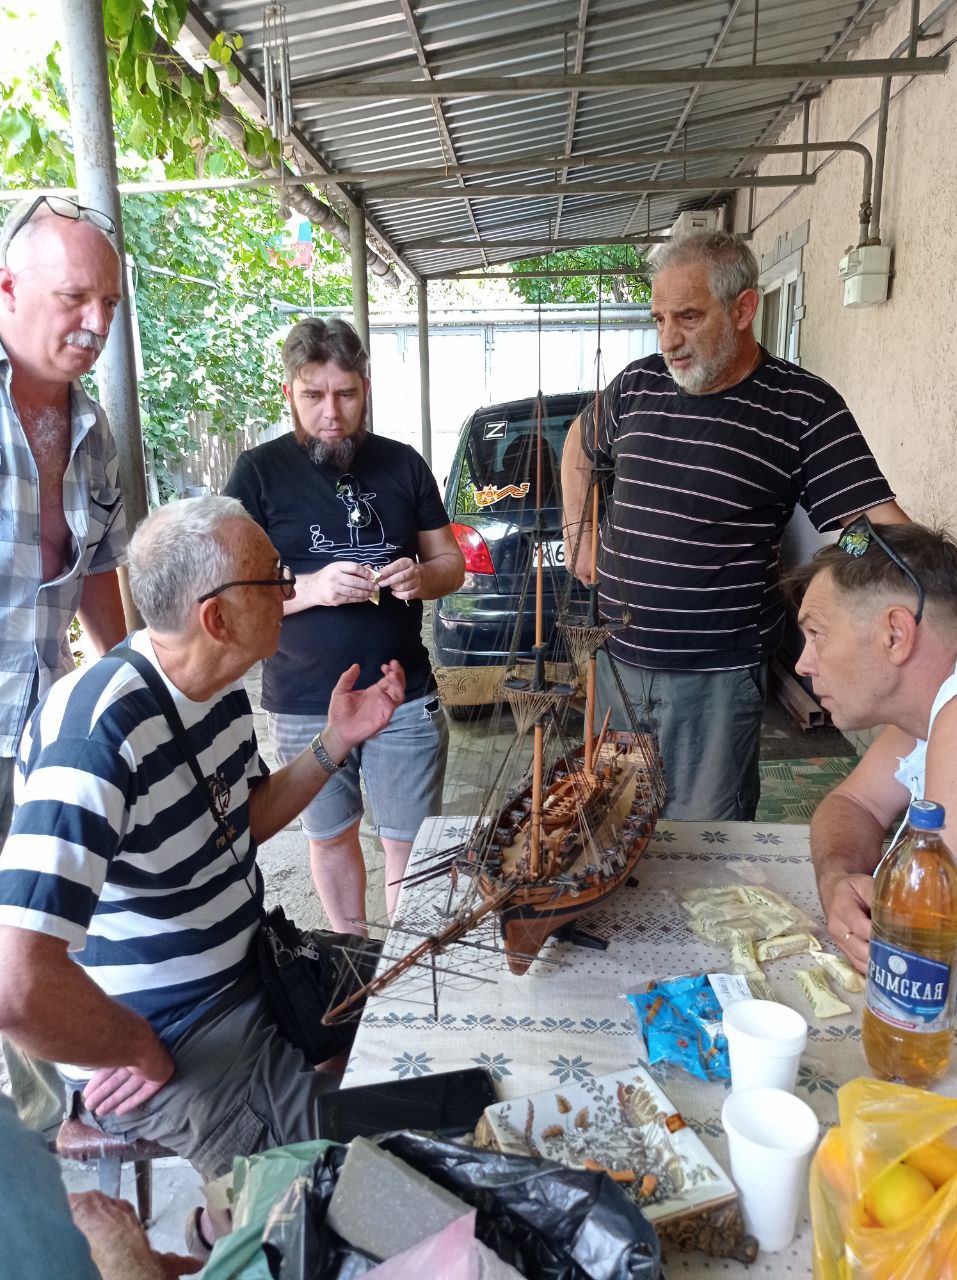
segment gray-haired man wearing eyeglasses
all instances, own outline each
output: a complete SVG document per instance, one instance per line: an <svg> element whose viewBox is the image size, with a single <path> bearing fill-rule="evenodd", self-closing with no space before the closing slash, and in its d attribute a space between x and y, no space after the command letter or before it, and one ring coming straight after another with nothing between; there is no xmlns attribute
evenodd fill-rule
<svg viewBox="0 0 957 1280"><path fill-rule="evenodd" d="M847 528L836 544L825 548L791 576L791 585L804 592L798 619L806 642L796 670L809 678L836 726L845 731L885 726L853 771L819 804L811 824L811 849L821 899L831 936L860 971L866 971L874 871L880 859L885 835L911 799L929 799L946 806L951 848L957 808L957 542L949 535L914 524L873 525L865 519Z"/></svg>
<svg viewBox="0 0 957 1280"><path fill-rule="evenodd" d="M18 766L23 776L13 825L0 865L0 1028L32 1054L61 1064L61 1073L105 1131L160 1141L190 1160L208 1178L222 1175L236 1156L318 1135L317 1096L337 1083L332 1074L318 1072L279 1032L260 978L255 952L263 892L256 847L283 828L313 799L353 748L384 729L404 699L405 675L395 660L381 665L377 680L358 690L359 665L351 665L335 683L324 728L292 762L271 774L261 762L243 677L252 665L276 653L286 601L295 598L295 583L267 536L234 499L208 496L164 505L139 526L130 543L130 589L147 625L131 637L130 646L160 677L183 724L183 743L150 686L119 650L54 684L26 729ZM187 744L229 833L228 846L195 779Z"/></svg>
<svg viewBox="0 0 957 1280"><path fill-rule="evenodd" d="M121 294L121 264L109 235L114 225L108 216L57 196L24 199L10 210L0 232L0 607L0 848L9 828L14 757L27 717L41 694L73 665L66 634L74 616L79 615L94 650L101 653L123 638L125 628L116 571L125 551L126 535L114 444L102 409L86 395L77 379L90 371L105 344Z"/></svg>

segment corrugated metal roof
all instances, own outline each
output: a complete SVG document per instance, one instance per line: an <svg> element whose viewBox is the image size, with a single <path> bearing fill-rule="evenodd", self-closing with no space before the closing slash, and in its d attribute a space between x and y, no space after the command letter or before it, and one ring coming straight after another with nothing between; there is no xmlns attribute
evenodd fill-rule
<svg viewBox="0 0 957 1280"><path fill-rule="evenodd" d="M753 0L471 0L286 0L295 128L312 153L303 163L317 162L332 173L482 165L587 152L619 157L622 151L652 151L662 160L564 168L532 162L522 171L412 180L418 199L401 199L366 188L369 221L414 273L425 276L524 257L523 247L498 247L484 242L506 239L536 251L552 236L594 242L669 228L680 209L721 203L736 186L735 175L753 167L753 158L667 159L670 150L772 143L801 107L799 101L811 82L798 79L536 92L519 96L401 97L376 94L376 81L403 84L432 78L447 90L459 76L495 76L505 89L509 78L539 74L639 72L659 68L720 68L752 63L801 63L845 60L899 0L759 0L756 46ZM262 77L262 0L207 0L190 5L191 19L243 35L242 65L253 105ZM652 194L570 192L534 198L534 187L555 183L614 185L703 177L721 180L699 193L658 191ZM369 97L337 98L337 84L370 81ZM519 195L469 198L469 188L521 188ZM441 247L441 238L475 247Z"/></svg>

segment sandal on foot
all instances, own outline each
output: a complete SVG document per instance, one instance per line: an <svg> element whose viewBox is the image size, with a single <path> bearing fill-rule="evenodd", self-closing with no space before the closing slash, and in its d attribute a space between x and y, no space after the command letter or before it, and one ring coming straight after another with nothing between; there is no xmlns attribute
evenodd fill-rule
<svg viewBox="0 0 957 1280"><path fill-rule="evenodd" d="M202 1220L203 1208L200 1206L190 1210L184 1228L185 1243L189 1256L199 1261L204 1262L208 1261L212 1253L213 1243L206 1240L202 1230Z"/></svg>

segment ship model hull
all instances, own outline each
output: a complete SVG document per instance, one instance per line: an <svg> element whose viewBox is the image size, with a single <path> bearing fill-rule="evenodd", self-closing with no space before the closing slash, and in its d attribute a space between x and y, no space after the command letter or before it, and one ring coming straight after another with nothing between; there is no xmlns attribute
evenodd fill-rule
<svg viewBox="0 0 957 1280"><path fill-rule="evenodd" d="M491 825L490 835L477 834L457 864L473 875L483 898L500 900L497 911L509 969L523 975L548 937L602 902L629 878L653 831L660 807L660 764L655 742L649 735L612 731L606 735L590 775L583 770L583 747L556 762L545 781L542 810L542 872L536 877L530 875L528 850L533 801L531 785L508 799Z"/></svg>

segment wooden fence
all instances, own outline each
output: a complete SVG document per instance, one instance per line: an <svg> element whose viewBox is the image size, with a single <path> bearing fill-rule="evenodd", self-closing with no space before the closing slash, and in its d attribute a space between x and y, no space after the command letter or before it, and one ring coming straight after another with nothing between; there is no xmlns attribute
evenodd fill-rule
<svg viewBox="0 0 957 1280"><path fill-rule="evenodd" d="M212 431L212 414L196 413L189 417L188 428L193 447L178 459L167 463L167 469L176 490L182 496L193 496L199 492L221 493L240 453L283 432L284 427L279 424L262 429L254 427L239 427L225 435ZM151 491L156 485L151 476Z"/></svg>

